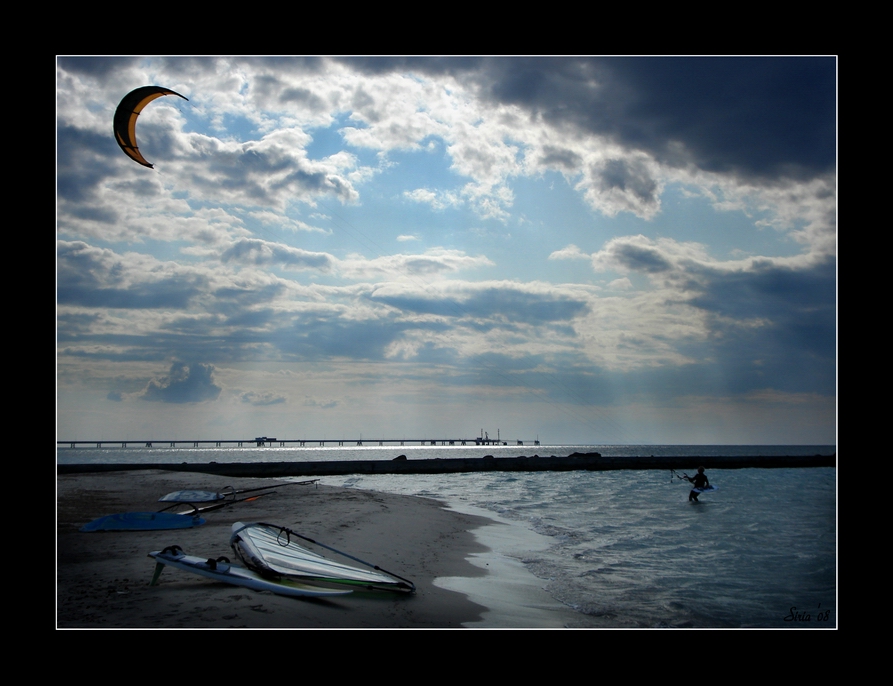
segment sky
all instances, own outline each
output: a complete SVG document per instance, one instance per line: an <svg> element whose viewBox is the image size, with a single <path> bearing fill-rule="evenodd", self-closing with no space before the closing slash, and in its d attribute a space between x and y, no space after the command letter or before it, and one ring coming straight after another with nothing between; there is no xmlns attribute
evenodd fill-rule
<svg viewBox="0 0 893 686"><path fill-rule="evenodd" d="M472 438L484 430L503 439L572 444L836 444L837 365L837 62L835 57L622 57L73 57L57 57L57 439L62 440L171 439ZM115 109L127 92L145 85L164 86L186 97L163 96L144 108L135 127L139 149L155 169L140 166L122 152L111 133Z"/></svg>

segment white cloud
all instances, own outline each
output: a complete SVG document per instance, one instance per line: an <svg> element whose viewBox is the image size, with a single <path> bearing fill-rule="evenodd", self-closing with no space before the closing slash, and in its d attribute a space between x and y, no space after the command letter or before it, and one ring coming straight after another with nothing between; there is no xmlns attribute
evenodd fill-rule
<svg viewBox="0 0 893 686"><path fill-rule="evenodd" d="M590 255L582 252L579 247L573 244L570 244L562 249L551 253L548 258L550 260L577 259L590 259Z"/></svg>
<svg viewBox="0 0 893 686"><path fill-rule="evenodd" d="M440 248L432 248L419 255L398 254L369 259L356 255L352 255L338 262L338 267L341 274L348 278L357 279L407 278L430 277L440 274L452 273L464 270L493 266L493 262L484 256L469 256L462 251Z"/></svg>
<svg viewBox="0 0 893 686"><path fill-rule="evenodd" d="M332 270L335 263L333 256L322 253L314 253L280 244L256 239L243 239L233 244L222 253L221 259L224 263L232 261L260 266L265 265L280 265L288 269L309 269L327 272Z"/></svg>
<svg viewBox="0 0 893 686"><path fill-rule="evenodd" d="M452 191L432 191L428 189L416 189L412 191L404 191L403 196L414 202L429 204L434 210L442 210L459 206L461 203L459 194Z"/></svg>

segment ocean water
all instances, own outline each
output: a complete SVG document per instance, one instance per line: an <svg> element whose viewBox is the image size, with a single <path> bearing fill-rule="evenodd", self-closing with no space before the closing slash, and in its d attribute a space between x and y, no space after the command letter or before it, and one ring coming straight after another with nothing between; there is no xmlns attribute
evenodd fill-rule
<svg viewBox="0 0 893 686"><path fill-rule="evenodd" d="M568 625L577 627L832 628L837 626L837 537L836 470L832 468L792 469L710 469L706 474L720 490L701 496L700 503L688 503L689 486L665 470L624 470L601 472L480 473L433 475L361 475L323 478L322 483L440 499L459 509L483 510L542 536L542 543L527 551L510 544L504 552L519 561L548 595L572 614ZM59 463L100 462L125 463L285 461L347 459L391 459L399 453L409 457L553 455L597 451L605 455L665 455L669 456L831 454L835 446L521 446L446 447L372 446L360 448L253 448L249 449L159 448L82 448L57 450ZM698 464L682 460L673 464L693 472Z"/></svg>

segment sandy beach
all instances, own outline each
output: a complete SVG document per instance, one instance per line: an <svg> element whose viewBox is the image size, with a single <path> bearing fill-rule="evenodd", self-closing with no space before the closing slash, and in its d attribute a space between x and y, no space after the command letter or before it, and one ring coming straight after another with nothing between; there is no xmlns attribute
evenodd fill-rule
<svg viewBox="0 0 893 686"><path fill-rule="evenodd" d="M160 510L158 498L169 492L188 489L217 491L227 486L239 489L282 483L272 479L233 479L211 475L159 471L64 475L57 476L57 628L456 628L479 619L485 608L460 593L433 585L436 577L472 578L486 573L465 559L487 551L470 531L489 522L482 518L446 510L434 500L315 485L279 487L273 494L204 514L206 524L190 529L171 531L81 533L79 527L99 517L120 512ZM155 565L148 553L176 543L189 555L235 558L229 544L231 524L237 521L262 521L280 524L414 581L418 591L408 596L385 593L356 593L337 599L305 600L274 595L223 584L167 566L156 586L149 586Z"/></svg>

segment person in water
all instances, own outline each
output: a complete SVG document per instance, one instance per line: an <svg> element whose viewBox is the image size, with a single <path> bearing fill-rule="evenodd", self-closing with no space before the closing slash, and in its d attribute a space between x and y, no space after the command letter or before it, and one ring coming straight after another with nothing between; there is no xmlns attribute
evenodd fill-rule
<svg viewBox="0 0 893 686"><path fill-rule="evenodd" d="M698 468L698 473L693 477L688 477L686 474L683 478L693 484L693 488L690 492L689 497L689 501L699 502L698 497L699 493L695 492L694 488L704 488L709 486L709 481L704 473L704 467L702 466Z"/></svg>

